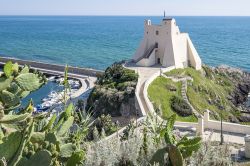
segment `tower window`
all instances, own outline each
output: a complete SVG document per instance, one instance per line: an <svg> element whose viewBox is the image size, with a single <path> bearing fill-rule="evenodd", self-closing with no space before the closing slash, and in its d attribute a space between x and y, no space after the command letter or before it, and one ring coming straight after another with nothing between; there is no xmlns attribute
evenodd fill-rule
<svg viewBox="0 0 250 166"><path fill-rule="evenodd" d="M158 48L158 43L156 41L155 46L155 48Z"/></svg>
<svg viewBox="0 0 250 166"><path fill-rule="evenodd" d="M157 29L156 34L157 35L159 35L159 31Z"/></svg>

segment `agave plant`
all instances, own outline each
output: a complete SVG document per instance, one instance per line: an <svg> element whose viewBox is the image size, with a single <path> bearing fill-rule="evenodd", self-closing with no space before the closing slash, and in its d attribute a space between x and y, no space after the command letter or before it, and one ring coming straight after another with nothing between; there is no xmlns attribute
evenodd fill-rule
<svg viewBox="0 0 250 166"><path fill-rule="evenodd" d="M184 164L184 159L190 157L193 153L198 151L201 146L201 137L197 137L189 138L185 136L179 140L176 139L173 133L174 125L176 118L176 114L174 114L168 119L166 127L162 130L160 136L165 138L166 147L163 148L158 150L152 158L151 163L160 163L160 165L164 165L166 162L168 165L175 166L183 166ZM165 159L165 154L169 155L168 156L167 161Z"/></svg>

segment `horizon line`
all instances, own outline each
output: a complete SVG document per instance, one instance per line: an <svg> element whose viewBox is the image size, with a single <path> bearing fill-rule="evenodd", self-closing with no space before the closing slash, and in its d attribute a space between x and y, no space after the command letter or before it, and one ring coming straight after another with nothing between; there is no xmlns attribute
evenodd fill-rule
<svg viewBox="0 0 250 166"><path fill-rule="evenodd" d="M91 17L95 16L102 17L108 16L119 17L163 17L163 15L69 15L71 14L67 15L55 14L56 15L44 14L37 14L31 15L29 14L25 15L27 14L22 15L16 14L17 15L13 14L0 14L0 18L2 16L87 16ZM168 15L170 16L166 16L169 17L250 17L250 15Z"/></svg>

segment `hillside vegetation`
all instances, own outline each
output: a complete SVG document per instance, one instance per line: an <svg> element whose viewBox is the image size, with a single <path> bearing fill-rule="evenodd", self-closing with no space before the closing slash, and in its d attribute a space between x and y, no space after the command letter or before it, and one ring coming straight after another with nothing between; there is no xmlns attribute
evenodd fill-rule
<svg viewBox="0 0 250 166"><path fill-rule="evenodd" d="M171 115L175 113L175 112L171 106L173 101L174 97L181 98L181 82L178 82L176 83L169 79L163 77L159 77L149 86L148 91L149 97L151 101L152 101L155 108L161 116L165 119L169 118ZM179 121L191 121L189 122L197 121L197 120L194 116L194 115L189 116L185 116L185 117L178 114L177 119Z"/></svg>
<svg viewBox="0 0 250 166"><path fill-rule="evenodd" d="M176 69L164 74L167 76L178 78L189 76L189 77L193 78L193 81L188 81L187 92L187 96L189 101L196 110L202 115L207 108L211 111L211 118L219 120L221 115L225 121L240 122L244 121L240 111L239 105L235 104L235 100L234 96L237 96L238 94L234 95L239 86L237 81L237 77L242 79L243 75L234 71L233 72L218 68L213 69L204 65L202 70L198 71L192 68L180 69ZM151 101L155 103L155 107L159 107L161 106L163 117L167 117L171 115L175 111L171 108L171 104L173 95L179 95L179 90L181 86L181 82L174 83L169 80L165 78L158 78L149 86L149 94ZM166 87L173 83L177 88L177 92L172 92ZM191 119L183 119L179 117L179 120L189 121Z"/></svg>
<svg viewBox="0 0 250 166"><path fill-rule="evenodd" d="M121 110L122 104L127 105L133 105L134 102L135 90L137 84L138 76L133 70L131 70L124 68L121 64L117 63L116 63L106 69L104 74L99 77L96 83L96 85L89 97L88 100L87 110L88 110L92 111L95 116L99 116L102 114L109 114L113 116L120 116L122 111L126 111L130 112L136 110L133 106L129 108L131 110Z"/></svg>

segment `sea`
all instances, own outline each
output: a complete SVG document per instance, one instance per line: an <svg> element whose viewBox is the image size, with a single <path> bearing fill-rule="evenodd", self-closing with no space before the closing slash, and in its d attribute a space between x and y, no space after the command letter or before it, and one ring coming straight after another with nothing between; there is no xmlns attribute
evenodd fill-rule
<svg viewBox="0 0 250 166"><path fill-rule="evenodd" d="M80 67L86 67L103 70L116 61L127 60L131 58L143 37L144 29L144 19L151 19L153 24L159 24L164 17L156 16L0 16L0 55L30 60L60 64L67 64ZM182 32L188 32L203 62L208 65L215 66L223 64L243 69L250 72L250 17L185 17L175 16L177 24Z"/></svg>

